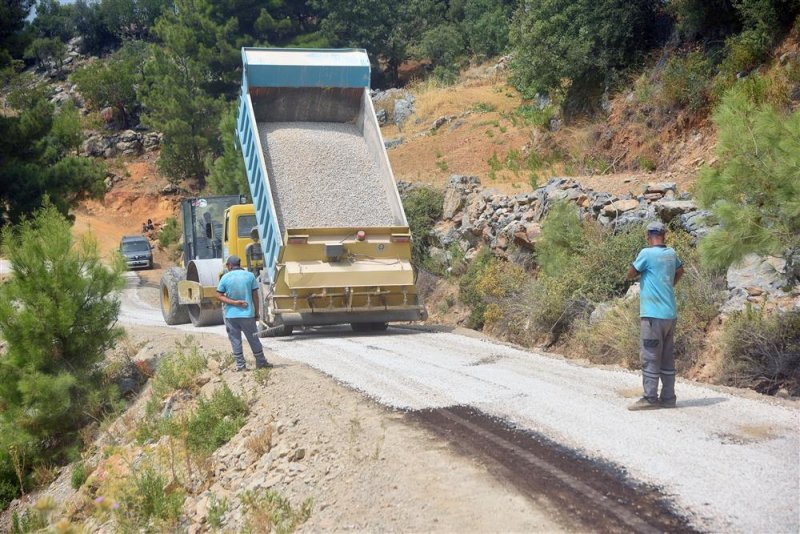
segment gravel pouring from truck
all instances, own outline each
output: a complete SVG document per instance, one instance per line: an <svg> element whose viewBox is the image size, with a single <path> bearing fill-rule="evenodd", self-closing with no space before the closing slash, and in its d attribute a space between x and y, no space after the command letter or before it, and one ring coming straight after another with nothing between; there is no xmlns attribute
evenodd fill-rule
<svg viewBox="0 0 800 534"><path fill-rule="evenodd" d="M369 95L370 66L365 50L244 48L242 89L236 130L244 159L264 254L264 267L259 276L264 304L261 318L270 332L291 330L293 326L351 323L355 329L380 328L393 321L425 320L427 314L415 288L409 229Z"/></svg>

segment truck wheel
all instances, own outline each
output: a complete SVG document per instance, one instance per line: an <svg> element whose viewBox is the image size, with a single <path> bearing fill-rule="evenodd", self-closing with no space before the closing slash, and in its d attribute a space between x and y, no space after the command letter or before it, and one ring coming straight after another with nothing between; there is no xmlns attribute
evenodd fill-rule
<svg viewBox="0 0 800 534"><path fill-rule="evenodd" d="M186 306L181 306L178 301L178 282L185 279L186 275L185 270L175 267L171 267L164 272L160 281L161 309L164 320L167 325L187 324L190 320Z"/></svg>

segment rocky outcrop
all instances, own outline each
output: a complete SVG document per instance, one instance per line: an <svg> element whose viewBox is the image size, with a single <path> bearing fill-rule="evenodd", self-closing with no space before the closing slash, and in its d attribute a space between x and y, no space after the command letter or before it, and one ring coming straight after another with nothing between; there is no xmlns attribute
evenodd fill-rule
<svg viewBox="0 0 800 534"><path fill-rule="evenodd" d="M721 313L730 313L742 311L749 307L773 308L779 311L791 311L800 312L800 281L795 279L788 263L784 258L773 256L761 256L754 254L749 254L740 262L730 267L727 272L726 276L729 293L726 301L720 309Z"/></svg>
<svg viewBox="0 0 800 534"><path fill-rule="evenodd" d="M161 141L161 134L154 132L141 132L133 130L126 130L117 134L105 135L95 133L90 135L83 143L81 152L83 156L110 158L118 155L131 156L141 155L142 153L156 150L159 146Z"/></svg>
<svg viewBox="0 0 800 534"><path fill-rule="evenodd" d="M649 184L641 195L620 197L586 188L568 178L553 178L543 186L532 192L509 196L481 187L478 177L453 175L449 179L444 193L443 220L433 232L443 250L456 241L470 256L470 250L484 244L490 246L496 254L504 256L510 245L532 250L541 232L541 223L556 202L565 201L574 204L582 218L596 220L604 226L620 231L632 225L640 225L649 220L662 219L684 229L696 238L709 232L705 220L706 212L700 211L695 203L687 198L677 198L675 183Z"/></svg>
<svg viewBox="0 0 800 534"><path fill-rule="evenodd" d="M376 116L380 125L393 123L400 128L414 114L415 108L415 97L408 90L391 88L385 91L381 91L375 90L371 91L371 96L375 110Z"/></svg>

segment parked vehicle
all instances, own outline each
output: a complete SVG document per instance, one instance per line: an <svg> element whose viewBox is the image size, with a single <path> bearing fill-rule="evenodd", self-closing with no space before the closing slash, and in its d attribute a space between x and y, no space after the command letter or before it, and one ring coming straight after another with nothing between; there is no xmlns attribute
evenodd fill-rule
<svg viewBox="0 0 800 534"><path fill-rule="evenodd" d="M124 258L129 269L140 268L151 269L153 266L153 258L152 247L148 239L143 235L126 235L121 238L119 250Z"/></svg>

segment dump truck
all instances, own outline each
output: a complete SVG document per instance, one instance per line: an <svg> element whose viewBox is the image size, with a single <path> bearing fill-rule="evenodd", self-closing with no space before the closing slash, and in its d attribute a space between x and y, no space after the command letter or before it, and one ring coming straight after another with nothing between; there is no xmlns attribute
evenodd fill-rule
<svg viewBox="0 0 800 534"><path fill-rule="evenodd" d="M423 320L427 314L415 288L415 274L411 262L411 236L369 93L370 65L366 51L358 49L288 49L242 48L243 72L237 130L259 229L264 258L260 281L264 302L261 320L269 330L288 333L293 327L349 323L356 329L383 329L388 322Z"/></svg>
<svg viewBox="0 0 800 534"><path fill-rule="evenodd" d="M364 49L292 49L242 48L243 73L236 134L245 165L264 260L258 272L262 335L287 335L296 327L350 323L354 330L381 330L390 322L425 320L427 312L416 290L409 229L369 93L370 63ZM210 317L215 306L212 293L221 273L205 272L180 282L178 304L191 306ZM242 250L226 242L232 217L226 215L223 230L223 257Z"/></svg>

